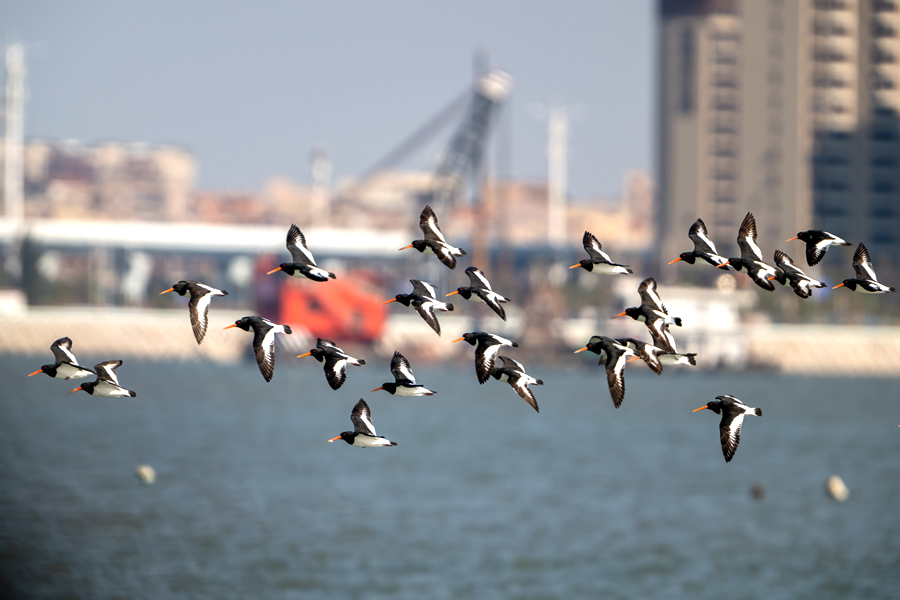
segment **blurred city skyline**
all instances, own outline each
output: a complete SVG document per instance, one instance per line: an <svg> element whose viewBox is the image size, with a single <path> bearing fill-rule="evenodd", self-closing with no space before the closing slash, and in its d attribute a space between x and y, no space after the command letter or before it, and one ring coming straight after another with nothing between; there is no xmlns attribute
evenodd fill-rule
<svg viewBox="0 0 900 600"><path fill-rule="evenodd" d="M535 114L534 105L571 107L578 115L569 128L568 187L571 197L620 196L625 173L634 169L650 170L652 159L655 2L642 0L606 3L566 2L550 5L534 2L497 6L394 3L388 8L360 3L306 3L272 2L251 8L237 4L121 4L96 1L67 6L41 2L10 2L0 8L2 42L25 44L27 69L24 137L180 144L197 157L197 189L260 190L273 176L308 183L310 151L321 147L333 162L332 184L361 174L470 86L477 59L509 71L516 83L502 116L509 156L498 166L492 151L489 162L499 175L520 179L547 178L547 123ZM435 156L419 156L411 167L431 170Z"/></svg>

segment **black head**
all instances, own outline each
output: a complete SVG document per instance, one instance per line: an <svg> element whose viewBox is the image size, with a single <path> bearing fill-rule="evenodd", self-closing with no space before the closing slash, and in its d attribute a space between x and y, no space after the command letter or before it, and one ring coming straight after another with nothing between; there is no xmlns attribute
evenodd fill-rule
<svg viewBox="0 0 900 600"><path fill-rule="evenodd" d="M308 352L304 354L298 356L298 358L307 356L311 356L320 362L324 362L326 353L325 349L318 347L312 349Z"/></svg>
<svg viewBox="0 0 900 600"><path fill-rule="evenodd" d="M708 402L706 406L696 409L694 412L705 409L708 409L717 414L721 414L722 412L724 403L720 400L716 400L714 401Z"/></svg>
<svg viewBox="0 0 900 600"><path fill-rule="evenodd" d="M332 442L341 439L348 443L348 444L352 445L355 438L356 434L355 432L345 431L338 436L327 441Z"/></svg>
<svg viewBox="0 0 900 600"><path fill-rule="evenodd" d="M679 255L679 258L689 264L695 264L696 257L693 252L684 252Z"/></svg>
<svg viewBox="0 0 900 600"><path fill-rule="evenodd" d="M458 341L465 341L471 345L476 346L478 342L479 336L477 335L481 332L470 332L463 334L463 336L454 341L454 343Z"/></svg>
<svg viewBox="0 0 900 600"><path fill-rule="evenodd" d="M411 301L412 299L410 294L399 294L395 296L394 300L401 304L405 306L410 306Z"/></svg>
<svg viewBox="0 0 900 600"><path fill-rule="evenodd" d="M252 326L250 317L244 317L236 321L233 325L226 326L225 329L235 327L237 327L246 331L250 331Z"/></svg>
<svg viewBox="0 0 900 600"><path fill-rule="evenodd" d="M583 268L589 272L593 270L594 262L590 259L584 259L575 264L568 268L572 269L578 267Z"/></svg>
<svg viewBox="0 0 900 600"><path fill-rule="evenodd" d="M409 245L399 250L404 250L409 248L413 248L420 252L424 252L427 247L426 240L422 239L412 241Z"/></svg>
<svg viewBox="0 0 900 600"><path fill-rule="evenodd" d="M796 237L805 242L807 242L811 240L812 236L812 230L808 231L799 232Z"/></svg>
<svg viewBox="0 0 900 600"><path fill-rule="evenodd" d="M54 365L44 365L38 370L30 374L29 373L29 377L43 372L51 377L55 377L57 372L57 365L53 364Z"/></svg>
<svg viewBox="0 0 900 600"><path fill-rule="evenodd" d="M188 282L182 280L172 286L172 291L176 292L178 295L183 296L189 292L188 286Z"/></svg>
<svg viewBox="0 0 900 600"><path fill-rule="evenodd" d="M78 392L76 391L82 390L90 394L91 394L96 382L86 382L81 384L77 387L70 391L69 393Z"/></svg>
<svg viewBox="0 0 900 600"><path fill-rule="evenodd" d="M472 291L470 287L460 287L455 291L459 294L465 299L469 299L472 295Z"/></svg>

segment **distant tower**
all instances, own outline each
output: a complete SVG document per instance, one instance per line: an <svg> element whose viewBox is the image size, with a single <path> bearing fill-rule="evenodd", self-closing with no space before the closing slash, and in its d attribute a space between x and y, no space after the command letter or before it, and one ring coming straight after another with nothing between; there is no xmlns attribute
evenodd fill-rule
<svg viewBox="0 0 900 600"><path fill-rule="evenodd" d="M10 256L6 266L9 273L17 280L21 277L21 264L19 256L19 239L24 218L23 184L23 115L25 70L24 59L24 49L22 44L12 44L7 48L6 55L5 122L4 198L4 215L13 232Z"/></svg>
<svg viewBox="0 0 900 600"><path fill-rule="evenodd" d="M553 247L560 247L565 243L566 233L566 224L567 174L569 118L568 111L564 107L550 108L548 119L548 144L547 148L548 164L548 235L547 242Z"/></svg>
<svg viewBox="0 0 900 600"><path fill-rule="evenodd" d="M330 212L328 188L333 167L326 151L320 148L314 148L310 154L310 174L312 190L310 211L312 223L318 226L327 226L329 222Z"/></svg>
<svg viewBox="0 0 900 600"><path fill-rule="evenodd" d="M548 197L547 242L550 246L559 247L565 244L567 232L568 161L568 149L569 125L572 118L581 115L581 106L567 106L547 107L543 104L535 103L529 106L529 111L533 117L547 121Z"/></svg>

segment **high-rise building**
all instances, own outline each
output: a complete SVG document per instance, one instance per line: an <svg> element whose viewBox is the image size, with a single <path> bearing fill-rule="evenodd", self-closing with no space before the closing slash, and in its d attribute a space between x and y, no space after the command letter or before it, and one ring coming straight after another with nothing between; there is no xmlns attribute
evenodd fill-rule
<svg viewBox="0 0 900 600"><path fill-rule="evenodd" d="M697 217L703 218L722 254L735 256L737 229L747 211L755 213L761 245L770 261L775 248L781 248L802 262L803 248L783 243L802 229L823 228L854 242L865 241L880 274L900 265L892 258L900 253L900 135L897 122L900 99L900 17L896 0L660 0L658 147L660 245L662 265L691 247L686 231ZM664 280L676 277L672 269L662 269ZM852 274L849 255L845 270Z"/></svg>

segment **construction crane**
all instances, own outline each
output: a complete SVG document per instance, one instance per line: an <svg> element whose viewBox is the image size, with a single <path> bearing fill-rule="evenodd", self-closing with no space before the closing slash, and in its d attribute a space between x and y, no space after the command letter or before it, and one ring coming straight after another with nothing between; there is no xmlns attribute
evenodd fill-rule
<svg viewBox="0 0 900 600"><path fill-rule="evenodd" d="M463 184L478 173L482 163L484 146L497 113L511 91L512 77L504 71L494 68L476 79L474 86L456 98L427 123L417 130L368 170L349 188L341 194L346 197L357 197L381 175L389 171L427 143L465 110L465 114L439 163L434 171L431 193L422 199L422 203L430 203L442 206L447 203L456 203L460 198Z"/></svg>

